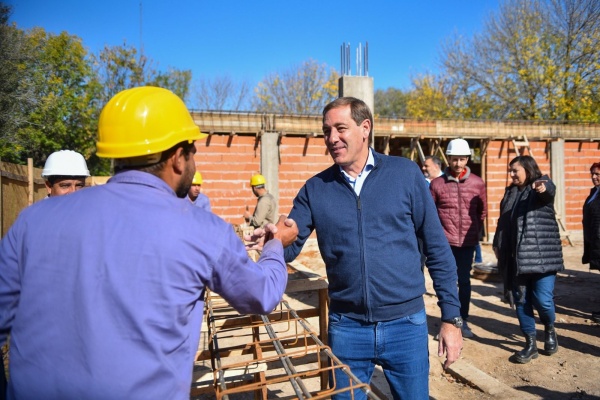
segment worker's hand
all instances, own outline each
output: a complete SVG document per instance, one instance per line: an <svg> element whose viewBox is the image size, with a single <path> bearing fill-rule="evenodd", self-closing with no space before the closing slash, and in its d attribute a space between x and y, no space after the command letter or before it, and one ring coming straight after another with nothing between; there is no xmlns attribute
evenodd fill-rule
<svg viewBox="0 0 600 400"><path fill-rule="evenodd" d="M243 215L244 219L247 221L249 221L252 215L249 210L249 206L247 205L246 205L244 214Z"/></svg>
<svg viewBox="0 0 600 400"><path fill-rule="evenodd" d="M265 240L265 244L269 240L273 238L278 239L282 242L283 246L286 247L293 243L296 239L298 234L298 228L294 220L289 218L284 215L280 215L279 219L276 225L271 224L267 224L266 229L267 227L268 232Z"/></svg>
<svg viewBox="0 0 600 400"><path fill-rule="evenodd" d="M438 356L442 357L446 353L446 359L444 363L444 370L459 358L462 350L463 344L461 329L456 327L452 323L443 322L439 333Z"/></svg>
<svg viewBox="0 0 600 400"><path fill-rule="evenodd" d="M250 250L261 250L265 243L274 238L280 240L285 248L287 246L295 241L298 233L298 228L294 221L282 215L277 223L278 224L269 223L263 228L256 228L251 235L245 235L243 239L247 241L246 248Z"/></svg>

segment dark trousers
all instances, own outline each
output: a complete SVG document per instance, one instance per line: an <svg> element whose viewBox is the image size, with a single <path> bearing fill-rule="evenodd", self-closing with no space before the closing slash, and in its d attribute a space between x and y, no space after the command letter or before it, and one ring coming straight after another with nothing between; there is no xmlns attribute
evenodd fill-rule
<svg viewBox="0 0 600 400"><path fill-rule="evenodd" d="M455 259L457 267L459 300L461 304L460 314L463 320L467 320L469 316L469 310L471 294L471 287L470 274L475 250L475 246L468 246L460 247L450 246Z"/></svg>

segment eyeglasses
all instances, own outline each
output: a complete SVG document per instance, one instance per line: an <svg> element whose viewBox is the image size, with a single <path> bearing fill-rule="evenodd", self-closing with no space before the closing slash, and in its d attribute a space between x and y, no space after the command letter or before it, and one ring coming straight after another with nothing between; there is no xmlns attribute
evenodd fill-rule
<svg viewBox="0 0 600 400"><path fill-rule="evenodd" d="M594 177L600 177L600 172L591 172L591 176Z"/></svg>

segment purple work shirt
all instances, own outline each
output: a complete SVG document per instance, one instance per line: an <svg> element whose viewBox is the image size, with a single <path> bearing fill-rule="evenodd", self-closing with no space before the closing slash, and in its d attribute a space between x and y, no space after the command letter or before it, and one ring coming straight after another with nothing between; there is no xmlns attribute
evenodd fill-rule
<svg viewBox="0 0 600 400"><path fill-rule="evenodd" d="M4 343L10 333L10 377L8 398L31 399L189 399L193 362L198 347L206 286L222 296L241 313L268 313L277 305L288 282L281 241L273 240L267 243L257 264L250 260L242 243L230 225L218 217L195 206L186 198L180 200L165 182L148 173L130 171L117 174L106 185L87 188L66 196L53 197L25 209L0 243L0 344Z"/></svg>
<svg viewBox="0 0 600 400"><path fill-rule="evenodd" d="M196 207L199 207L205 210L210 212L211 211L211 207L209 198L204 194L203 193L199 193L198 197L196 199L193 203Z"/></svg>

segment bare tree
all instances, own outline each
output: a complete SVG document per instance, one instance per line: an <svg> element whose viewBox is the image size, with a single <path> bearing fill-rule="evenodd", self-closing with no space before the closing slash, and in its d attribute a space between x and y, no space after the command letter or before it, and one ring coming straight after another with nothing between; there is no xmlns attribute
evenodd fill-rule
<svg viewBox="0 0 600 400"><path fill-rule="evenodd" d="M300 65L279 73L272 73L260 82L255 90L256 96L253 107L256 111L267 112L305 114L317 114L321 112L323 106L335 98L338 92L338 75L336 71L325 64L320 64L314 60L310 59Z"/></svg>
<svg viewBox="0 0 600 400"><path fill-rule="evenodd" d="M213 79L205 78L200 78L192 87L193 108L208 110L217 110L240 111L249 109L249 102L250 84L246 81L235 81L228 75L221 75Z"/></svg>
<svg viewBox="0 0 600 400"><path fill-rule="evenodd" d="M480 97L490 107L484 107L488 118L579 120L600 121L600 106L598 101L600 65L597 58L600 53L600 3L596 0L508 0L501 4L498 14L489 18L482 33L474 36L470 41L456 36L444 45L442 53L443 74L458 88L459 100L466 104L464 96Z"/></svg>

